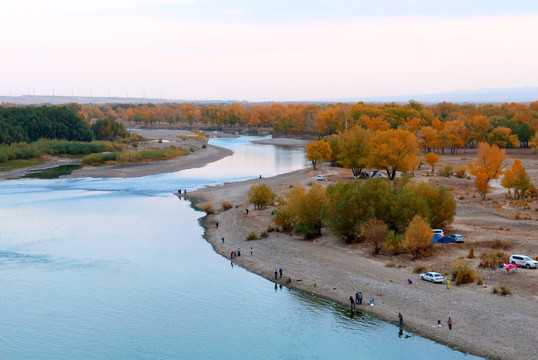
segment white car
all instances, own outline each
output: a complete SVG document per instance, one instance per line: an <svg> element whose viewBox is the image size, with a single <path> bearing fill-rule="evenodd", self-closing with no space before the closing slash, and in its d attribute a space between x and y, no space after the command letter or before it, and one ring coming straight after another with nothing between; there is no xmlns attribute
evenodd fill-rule
<svg viewBox="0 0 538 360"><path fill-rule="evenodd" d="M323 175L318 175L317 177L317 181L324 181L325 179Z"/></svg>
<svg viewBox="0 0 538 360"><path fill-rule="evenodd" d="M525 267L528 269L533 268L537 268L538 266L538 261L534 260L528 256L522 255L512 255L508 261L512 264L518 264L523 267Z"/></svg>
<svg viewBox="0 0 538 360"><path fill-rule="evenodd" d="M453 239L454 239L454 242L458 243L462 243L464 242L463 237L462 235L458 234L454 234L449 236Z"/></svg>
<svg viewBox="0 0 538 360"><path fill-rule="evenodd" d="M439 235L441 236L439 237L443 237L444 235L444 231L441 229L433 229L434 236L438 234Z"/></svg>
<svg viewBox="0 0 538 360"><path fill-rule="evenodd" d="M420 274L420 278L423 280L432 282L432 283L436 282L437 283L443 283L445 280L445 278L440 274L436 272L428 272L426 273Z"/></svg>

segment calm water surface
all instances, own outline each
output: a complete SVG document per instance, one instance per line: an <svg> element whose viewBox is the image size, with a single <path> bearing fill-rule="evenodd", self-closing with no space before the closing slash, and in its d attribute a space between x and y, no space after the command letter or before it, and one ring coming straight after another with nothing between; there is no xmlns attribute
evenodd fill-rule
<svg viewBox="0 0 538 360"><path fill-rule="evenodd" d="M291 171L305 166L303 151L250 143L251 138L211 140L213 144L230 148L234 155L199 169L132 179L73 179L0 181L0 359L394 359L475 359L419 336L399 337L397 327L366 315L351 317L347 308L302 292L275 287L273 283L237 267L231 268L229 261L216 254L205 240L197 219L203 216L171 193L180 188L192 189L202 186Z"/></svg>

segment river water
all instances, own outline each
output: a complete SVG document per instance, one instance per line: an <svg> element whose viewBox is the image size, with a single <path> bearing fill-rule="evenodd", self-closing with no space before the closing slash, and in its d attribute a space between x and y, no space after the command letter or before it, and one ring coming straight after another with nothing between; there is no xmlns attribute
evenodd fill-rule
<svg viewBox="0 0 538 360"><path fill-rule="evenodd" d="M129 179L72 179L0 181L0 359L372 359L477 359L406 331L400 334L398 327L364 314L351 315L345 307L303 292L277 287L271 282L238 267L231 268L229 261L217 254L203 238L203 230L197 222L204 214L192 209L187 201L182 201L172 194L180 188L192 189L203 186L286 172L307 166L302 150L249 143L253 138L242 137L233 139L212 139L212 144L233 149L234 155L198 169Z"/></svg>

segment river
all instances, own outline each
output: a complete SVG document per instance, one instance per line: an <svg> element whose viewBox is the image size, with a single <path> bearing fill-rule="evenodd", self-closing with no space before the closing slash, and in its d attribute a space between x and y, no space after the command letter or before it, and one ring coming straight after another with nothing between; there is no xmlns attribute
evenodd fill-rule
<svg viewBox="0 0 538 360"><path fill-rule="evenodd" d="M231 267L229 261L218 255L202 237L203 231L198 222L203 215L172 194L180 188L191 190L202 186L288 172L306 166L303 150L252 144L250 136L230 139L212 139L211 144L230 148L235 154L201 168L140 178L94 179L90 178L41 180L27 179L0 181L0 359L377 359L479 359L405 331L401 334L397 327L365 314L351 315L348 309L336 303L299 291L277 287L271 282L239 267Z"/></svg>

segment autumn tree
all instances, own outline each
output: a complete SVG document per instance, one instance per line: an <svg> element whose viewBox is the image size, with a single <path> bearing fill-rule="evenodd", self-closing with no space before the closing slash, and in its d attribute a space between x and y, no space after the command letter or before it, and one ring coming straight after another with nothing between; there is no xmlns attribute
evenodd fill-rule
<svg viewBox="0 0 538 360"><path fill-rule="evenodd" d="M307 238L310 238L321 235L321 231L323 224L323 210L327 201L325 190L322 186L316 183L308 191L302 184L294 185L292 189L286 196L286 204L280 207L278 213L283 212L285 216L281 216L278 221L282 225L288 222L292 225L295 232L302 234Z"/></svg>
<svg viewBox="0 0 538 360"><path fill-rule="evenodd" d="M337 166L338 158L338 157L340 153L339 147L340 137L336 134L331 134L333 135L325 136L322 140L328 143L331 149L331 156L330 160L332 166Z"/></svg>
<svg viewBox="0 0 538 360"><path fill-rule="evenodd" d="M432 173L434 173L434 168L435 164L439 161L439 156L436 154L432 152L430 152L424 156L424 161L429 164L432 168Z"/></svg>
<svg viewBox="0 0 538 360"><path fill-rule="evenodd" d="M504 149L499 149L499 147L495 145L490 146L486 143L480 143L478 148L477 159L475 163L467 165L471 174L477 177L480 172L480 180L477 184L477 190L479 183L482 190L487 190L482 183L485 180L488 184L491 179L496 179L500 177L503 170L504 162L506 159L506 153ZM482 195L486 193L481 191Z"/></svg>
<svg viewBox="0 0 538 360"><path fill-rule="evenodd" d="M274 198L274 194L272 192L270 188L267 184L255 184L250 187L248 194L248 198L250 203L254 204L256 209L263 209L272 202Z"/></svg>
<svg viewBox="0 0 538 360"><path fill-rule="evenodd" d="M339 135L338 150L339 150L338 163L345 168L352 170L354 176L360 175L363 169L367 166L371 140L373 134L368 130L364 129L359 126L355 126L351 129Z"/></svg>
<svg viewBox="0 0 538 360"><path fill-rule="evenodd" d="M405 249L411 253L415 259L419 258L424 255L427 250L432 246L431 240L432 236L432 230L428 224L428 222L419 215L416 215L411 221L405 232L403 245Z"/></svg>
<svg viewBox="0 0 538 360"><path fill-rule="evenodd" d="M516 199L525 197L525 194L532 186L530 178L527 172L525 167L522 165L520 160L516 158L511 168L504 171L504 175L501 183L503 187L507 188L510 195L510 189L514 189L514 196Z"/></svg>
<svg viewBox="0 0 538 360"><path fill-rule="evenodd" d="M393 180L397 171L405 172L412 169L414 165L418 163L416 153L418 152L416 136L406 130L396 129L377 132L372 141L372 145L370 153L369 162L370 167L386 170L390 179Z"/></svg>
<svg viewBox="0 0 538 360"><path fill-rule="evenodd" d="M533 138L531 140L529 145L534 149L534 153L536 153L538 150L538 131Z"/></svg>
<svg viewBox="0 0 538 360"><path fill-rule="evenodd" d="M488 143L491 145L495 145L501 148L510 148L519 147L519 141L517 136L512 134L512 129L505 127L498 127L493 129L488 137Z"/></svg>
<svg viewBox="0 0 538 360"><path fill-rule="evenodd" d="M388 233L388 228L386 224L382 221L377 219L370 219L361 227L361 235L367 242L371 243L374 247L373 255L378 255L381 249L383 241Z"/></svg>
<svg viewBox="0 0 538 360"><path fill-rule="evenodd" d="M479 168L475 173L476 177L475 178L475 183L476 189L481 193L483 199L486 195L489 190L489 183L488 174L487 170L483 168Z"/></svg>
<svg viewBox="0 0 538 360"><path fill-rule="evenodd" d="M327 142L320 140L314 141L306 145L306 156L307 160L311 161L315 170L318 162L326 161L331 159L332 150Z"/></svg>

